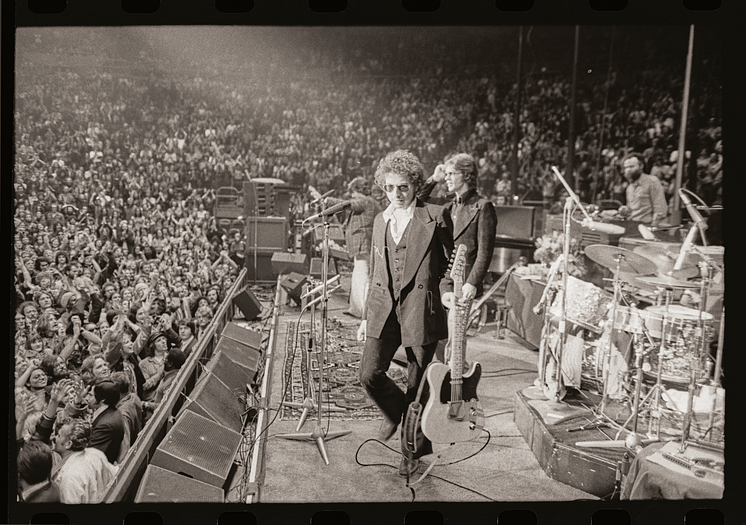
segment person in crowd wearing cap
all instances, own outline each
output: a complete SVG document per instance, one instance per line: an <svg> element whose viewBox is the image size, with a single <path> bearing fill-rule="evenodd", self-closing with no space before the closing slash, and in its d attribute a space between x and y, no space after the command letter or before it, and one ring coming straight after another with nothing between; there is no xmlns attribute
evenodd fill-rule
<svg viewBox="0 0 746 525"><path fill-rule="evenodd" d="M624 175L629 183L626 189L626 206L629 211L628 219L641 222L652 227L657 227L661 221L665 219L668 212L668 208L663 187L660 180L654 176L643 173L644 157L638 153L630 153L624 157L622 163Z"/></svg>
<svg viewBox="0 0 746 525"><path fill-rule="evenodd" d="M354 317L361 318L364 306L368 273L368 265L374 219L381 209L377 201L370 196L370 183L363 177L355 177L348 185L350 208L343 223L347 252L354 261L353 270L350 287L349 308L345 313ZM332 206L346 201L328 197L326 202L327 206ZM319 200L322 196L315 189L311 189L311 196Z"/></svg>
<svg viewBox="0 0 746 525"><path fill-rule="evenodd" d="M111 374L111 379L119 389L120 393L120 399L115 406L122 416L125 424L122 444L117 462L121 464L124 458L136 439L143 426L143 418L142 401L137 395L131 391L130 380L127 374L123 372L115 372Z"/></svg>
<svg viewBox="0 0 746 525"><path fill-rule="evenodd" d="M116 407L120 397L119 387L108 377L96 380L86 399L89 407L93 412L91 420L91 434L88 446L102 451L110 463L117 461L125 432L125 426L123 418Z"/></svg>
<svg viewBox="0 0 746 525"><path fill-rule="evenodd" d="M453 248L452 224L450 214L444 207L428 204L416 198L416 193L424 178L422 165L417 157L405 150L390 153L379 163L375 175L376 184L386 191L390 204L387 209L376 216L373 227L367 299L357 337L365 343L359 374L361 383L385 417L378 436L385 442L394 435L408 407L415 399L426 368L432 360L438 341L447 337L447 319L444 307L452 308L455 304L452 280L448 274L449 258ZM432 446L418 427L415 438L417 452L408 455L407 440L402 426L400 475L409 476L419 467L419 457L432 452ZM405 346L408 363L408 380L406 394L386 373L398 347ZM424 388L420 403L427 402L428 389Z"/></svg>
<svg viewBox="0 0 746 525"><path fill-rule="evenodd" d="M35 441L26 444L19 452L17 456L17 466L19 481L19 500L26 503L59 503L61 499L60 492L56 484L51 481L53 462L52 448L47 444L39 441Z"/></svg>
<svg viewBox="0 0 746 525"><path fill-rule="evenodd" d="M84 420L76 418L65 418L58 429L53 442L53 450L62 458L52 471L52 480L59 488L61 502L65 504L75 504L100 503L103 499L106 488L115 475L117 469L108 460L106 455L98 448L88 446L90 441L92 432L90 423Z"/></svg>
<svg viewBox="0 0 746 525"><path fill-rule="evenodd" d="M496 212L492 203L477 193L476 188L478 173L477 164L471 155L461 153L453 156L437 167L431 179L435 183L446 182L448 192L455 196L444 205L449 211L454 222L453 239L455 247L462 244L466 246L464 261L464 278L461 300L469 301L482 294L484 281L493 255L497 222ZM445 345L440 345L436 356L443 362L448 362L449 356L439 352L445 349ZM421 192L419 196L426 198Z"/></svg>

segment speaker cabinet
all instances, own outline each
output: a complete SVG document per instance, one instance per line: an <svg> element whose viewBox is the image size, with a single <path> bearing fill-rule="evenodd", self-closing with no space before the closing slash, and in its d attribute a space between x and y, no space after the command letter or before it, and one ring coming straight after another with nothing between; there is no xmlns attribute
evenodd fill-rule
<svg viewBox="0 0 746 525"><path fill-rule="evenodd" d="M261 351L262 333L257 331L246 328L234 322L231 322L226 324L220 336L224 336L246 345L258 351Z"/></svg>
<svg viewBox="0 0 746 525"><path fill-rule="evenodd" d="M258 334L259 338L259 345L252 346L256 340L255 336L248 336L241 342L224 335L220 337L218 344L215 348L215 353L221 352L232 361L238 365L246 369L252 378L259 369L259 360L262 356L261 347L261 334ZM241 330L248 332L252 332L242 327Z"/></svg>
<svg viewBox="0 0 746 525"><path fill-rule="evenodd" d="M249 289L245 288L236 294L233 298L233 303L241 312L246 320L249 321L257 318L263 309L261 303Z"/></svg>
<svg viewBox="0 0 746 525"><path fill-rule="evenodd" d="M220 488L169 470L150 464L147 468L138 489L135 499L135 503L174 503L189 502L210 503L215 502L224 503L224 491Z"/></svg>
<svg viewBox="0 0 746 525"><path fill-rule="evenodd" d="M495 209L497 217L496 235L524 239L531 239L535 237L534 226L534 220L536 208L528 206L496 206Z"/></svg>
<svg viewBox="0 0 746 525"><path fill-rule="evenodd" d="M216 352L205 367L232 391L244 391L247 384L252 384L256 374L233 361L222 352Z"/></svg>
<svg viewBox="0 0 746 525"><path fill-rule="evenodd" d="M308 255L301 253L276 252L272 255L271 264L273 272L279 275L294 273L306 274L308 270Z"/></svg>
<svg viewBox="0 0 746 525"><path fill-rule="evenodd" d="M301 305L301 296L303 292L303 288L308 279L305 275L293 272L288 275L281 283L281 285L287 292L288 296L294 300L296 304Z"/></svg>
<svg viewBox="0 0 746 525"><path fill-rule="evenodd" d="M310 272L309 272L312 277L321 278L322 276L322 267L323 263L322 258L313 258L311 261ZM334 258L330 257L329 259L328 272L328 277L330 278L337 275L337 271L336 264Z"/></svg>
<svg viewBox="0 0 746 525"><path fill-rule="evenodd" d="M283 217L255 217L246 217L246 235L245 240L246 244L249 249L270 249L273 253L277 251L285 252L288 248L289 224L287 219Z"/></svg>
<svg viewBox="0 0 746 525"><path fill-rule="evenodd" d="M272 257L278 250L278 248L260 248L254 249L249 245L246 252L244 263L247 270L247 281L277 281L278 274L273 270L271 262Z"/></svg>
<svg viewBox="0 0 746 525"><path fill-rule="evenodd" d="M245 392L245 384L234 390L221 381L214 373L204 373L197 382L194 389L188 397L181 409L180 414L185 415L189 412L195 413L235 432L240 432L242 428L242 416L246 408L238 396Z"/></svg>
<svg viewBox="0 0 746 525"><path fill-rule="evenodd" d="M186 411L177 421L161 442L154 454L150 464L175 473L185 475L215 487L222 488L228 476L242 439L240 434L194 412Z"/></svg>

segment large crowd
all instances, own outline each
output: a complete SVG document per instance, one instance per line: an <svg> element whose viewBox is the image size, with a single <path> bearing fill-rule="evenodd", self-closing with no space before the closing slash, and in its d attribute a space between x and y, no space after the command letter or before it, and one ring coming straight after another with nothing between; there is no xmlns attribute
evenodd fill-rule
<svg viewBox="0 0 746 525"><path fill-rule="evenodd" d="M97 447L107 458L87 458L100 477L123 458L237 276L244 260L243 231L224 226L212 213L217 189L257 177L279 178L303 189L297 196L300 213L308 210L308 186L322 192L344 186L357 175L371 179L376 163L391 149L410 149L431 169L456 150L470 153L479 161L479 192L499 204L514 196L551 205L561 187L549 168L566 165L569 76L560 74L527 76L523 90L517 187L512 189L509 169L515 84L508 76L490 76L473 69L459 75L459 57L417 64L420 75L389 74L387 59L403 70L413 60L394 47L394 57L352 52L330 55L308 47L293 60L311 73L292 76L271 61L248 69L261 80L246 81L235 58L198 67L194 60L167 61L151 56L147 44L135 52L137 60L113 57L109 67L81 67L88 57L119 52L100 44L106 32L76 41L77 54L65 55L68 43L57 31L22 35L16 75L14 205L15 372L19 473L28 486L39 485L20 460L28 454L50 455L63 502L97 501L100 489L84 496L61 465L70 453ZM681 85L664 68L617 76L611 83L607 116L601 114L604 86L580 86L575 172L583 199L625 200L620 160L628 150L642 151L648 161L645 172L659 176L671 198L676 162ZM701 121L694 162L687 161L686 182L709 204L718 203L722 189L722 150L718 89L705 84L698 100ZM116 408L124 424L120 432L100 424L104 406Z"/></svg>

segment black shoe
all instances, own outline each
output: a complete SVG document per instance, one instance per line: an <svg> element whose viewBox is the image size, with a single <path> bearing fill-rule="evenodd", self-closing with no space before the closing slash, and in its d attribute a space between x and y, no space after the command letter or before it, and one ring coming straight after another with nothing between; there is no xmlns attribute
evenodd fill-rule
<svg viewBox="0 0 746 525"><path fill-rule="evenodd" d="M379 430L378 435L378 439L384 443L393 437L396 432L398 428L398 424L394 424L385 419L384 419Z"/></svg>
<svg viewBox="0 0 746 525"><path fill-rule="evenodd" d="M403 456L399 467L399 475L403 477L411 476L419 467L420 463L420 459L414 459L410 460L405 456Z"/></svg>

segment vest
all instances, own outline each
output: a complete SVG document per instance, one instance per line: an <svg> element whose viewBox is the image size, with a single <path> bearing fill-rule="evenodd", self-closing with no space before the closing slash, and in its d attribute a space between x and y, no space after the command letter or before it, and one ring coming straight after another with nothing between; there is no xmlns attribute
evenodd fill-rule
<svg viewBox="0 0 746 525"><path fill-rule="evenodd" d="M405 229L398 245L395 242L390 232L390 225L386 225L386 244L387 264L389 276L389 288L395 301L399 302L405 261L408 238L408 233L412 221L411 220Z"/></svg>

